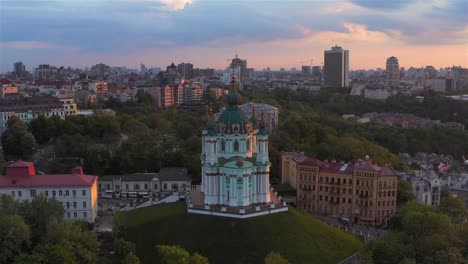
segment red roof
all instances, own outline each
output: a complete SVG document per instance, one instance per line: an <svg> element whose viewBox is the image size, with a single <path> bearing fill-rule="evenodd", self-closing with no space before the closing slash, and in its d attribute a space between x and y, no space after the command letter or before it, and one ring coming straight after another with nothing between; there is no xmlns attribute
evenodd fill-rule
<svg viewBox="0 0 468 264"><path fill-rule="evenodd" d="M19 160L15 162L14 162L9 165L5 166L8 168L22 168L32 166L35 164L31 162L21 161L23 160Z"/></svg>
<svg viewBox="0 0 468 264"><path fill-rule="evenodd" d="M9 84L10 84L13 82L9 80L4 78L0 78L0 84L4 85Z"/></svg>
<svg viewBox="0 0 468 264"><path fill-rule="evenodd" d="M6 175L0 176L0 188L26 188L49 187L88 187L93 185L97 181L98 177L93 175L86 175L74 173L70 174L58 174L36 175L34 169L34 165L30 162L18 161L11 164L6 167ZM77 168L75 168L74 172L78 172Z"/></svg>
<svg viewBox="0 0 468 264"><path fill-rule="evenodd" d="M373 164L370 160L366 160L353 164L349 164L333 162L324 162L317 159L309 157L301 161L298 161L298 165L313 166L319 167L320 172L334 173L349 174L353 174L354 170L374 171L378 172L378 175L383 176L397 176L398 174L393 168L389 166L385 166L381 167Z"/></svg>
<svg viewBox="0 0 468 264"><path fill-rule="evenodd" d="M313 166L317 166L319 167L323 165L325 163L317 159L313 158L307 158L298 164L301 164L299 165Z"/></svg>

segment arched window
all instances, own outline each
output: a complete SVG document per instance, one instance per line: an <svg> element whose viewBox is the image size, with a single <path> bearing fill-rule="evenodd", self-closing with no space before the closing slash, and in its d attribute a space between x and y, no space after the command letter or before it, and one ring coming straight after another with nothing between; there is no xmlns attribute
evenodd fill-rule
<svg viewBox="0 0 468 264"><path fill-rule="evenodd" d="M234 143L234 152L239 152L239 143L240 142L236 141Z"/></svg>
<svg viewBox="0 0 468 264"><path fill-rule="evenodd" d="M224 140L222 141L221 142L221 151L224 152L225 152L226 146L226 144Z"/></svg>

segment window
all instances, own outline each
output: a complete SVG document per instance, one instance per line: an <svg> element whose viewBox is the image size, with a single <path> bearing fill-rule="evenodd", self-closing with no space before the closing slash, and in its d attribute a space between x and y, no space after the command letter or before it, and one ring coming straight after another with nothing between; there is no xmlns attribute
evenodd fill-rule
<svg viewBox="0 0 468 264"><path fill-rule="evenodd" d="M83 217L86 218L87 218L87 212L83 212Z"/></svg>
<svg viewBox="0 0 468 264"><path fill-rule="evenodd" d="M86 190L82 190L82 196L86 196Z"/></svg>
<svg viewBox="0 0 468 264"><path fill-rule="evenodd" d="M226 148L226 144L224 140L222 141L221 142L221 151L224 152Z"/></svg>
<svg viewBox="0 0 468 264"><path fill-rule="evenodd" d="M148 184L144 184L144 189L148 189Z"/></svg>
<svg viewBox="0 0 468 264"><path fill-rule="evenodd" d="M76 196L76 190L73 190L72 192L73 196Z"/></svg>
<svg viewBox="0 0 468 264"><path fill-rule="evenodd" d="M49 192L47 190L44 192L45 196L48 196L49 194Z"/></svg>
<svg viewBox="0 0 468 264"><path fill-rule="evenodd" d="M102 187L100 183L98 185L99 190L100 189L102 188Z"/></svg>
<svg viewBox="0 0 468 264"><path fill-rule="evenodd" d="M70 207L70 202L66 202L66 208L69 209Z"/></svg>
<svg viewBox="0 0 468 264"><path fill-rule="evenodd" d="M139 186L140 188L139 184L134 184L134 190L139 190Z"/></svg>
<svg viewBox="0 0 468 264"><path fill-rule="evenodd" d="M87 208L87 206L86 202L83 202L83 208Z"/></svg>
<svg viewBox="0 0 468 264"><path fill-rule="evenodd" d="M14 197L15 197L15 191L11 191L11 196Z"/></svg>
<svg viewBox="0 0 468 264"><path fill-rule="evenodd" d="M71 216L70 212L67 212L67 218L70 218Z"/></svg>
<svg viewBox="0 0 468 264"><path fill-rule="evenodd" d="M238 141L235 141L234 144L234 152L238 152L239 150L239 145Z"/></svg>
<svg viewBox="0 0 468 264"><path fill-rule="evenodd" d="M158 185L156 184L154 184L154 189L157 190L158 189Z"/></svg>
<svg viewBox="0 0 468 264"><path fill-rule="evenodd" d="M247 143L247 150L250 151L250 139L248 139L246 145Z"/></svg>
<svg viewBox="0 0 468 264"><path fill-rule="evenodd" d="M73 202L73 208L77 208L77 203L75 202Z"/></svg>
<svg viewBox="0 0 468 264"><path fill-rule="evenodd" d="M129 188L129 185L128 184L124 185L126 186L126 190L130 189Z"/></svg>
<svg viewBox="0 0 468 264"><path fill-rule="evenodd" d="M65 196L69 196L69 190L66 190L65 192Z"/></svg>
<svg viewBox="0 0 468 264"><path fill-rule="evenodd" d="M79 217L77 216L77 212L72 213L74 214L74 218L75 218Z"/></svg>
<svg viewBox="0 0 468 264"><path fill-rule="evenodd" d="M110 184L106 184L106 189L109 190L110 188Z"/></svg>
<svg viewBox="0 0 468 264"><path fill-rule="evenodd" d="M59 193L59 196L62 196L62 191L60 189Z"/></svg>
<svg viewBox="0 0 468 264"><path fill-rule="evenodd" d="M18 197L22 197L22 192L20 191L18 191Z"/></svg>
<svg viewBox="0 0 468 264"><path fill-rule="evenodd" d="M172 184L172 188L173 190L177 190L178 189L178 185L176 184Z"/></svg>
<svg viewBox="0 0 468 264"><path fill-rule="evenodd" d="M30 195L31 197L35 197L36 195L36 190L30 190Z"/></svg>
<svg viewBox="0 0 468 264"><path fill-rule="evenodd" d="M120 189L120 185L115 185L115 189L118 190Z"/></svg>
<svg viewBox="0 0 468 264"><path fill-rule="evenodd" d="M167 184L164 184L163 187L164 190L167 190Z"/></svg>

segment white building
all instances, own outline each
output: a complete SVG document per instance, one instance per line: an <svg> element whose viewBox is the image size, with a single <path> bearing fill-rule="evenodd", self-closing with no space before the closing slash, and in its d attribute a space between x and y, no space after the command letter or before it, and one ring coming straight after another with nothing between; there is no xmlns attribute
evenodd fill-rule
<svg viewBox="0 0 468 264"><path fill-rule="evenodd" d="M75 167L70 174L52 174L44 175L36 174L34 164L30 162L18 161L6 166L6 174L0 177L0 194L8 195L19 201L32 200L35 196L43 195L48 198L54 198L62 204L65 210L64 219L77 220L82 220L93 223L97 217L98 205L97 198L98 200L97 185L98 177L91 175L84 175L81 167Z"/></svg>
<svg viewBox="0 0 468 264"><path fill-rule="evenodd" d="M366 88L363 90L363 94L365 98L377 100L385 100L389 97L392 96L390 95L392 94L385 89L377 88Z"/></svg>
<svg viewBox="0 0 468 264"><path fill-rule="evenodd" d="M157 173L138 173L123 175L107 175L100 177L98 187L100 195L104 197L139 197L150 197L148 196L158 197L164 194L178 192L181 194L185 194L185 192L190 190L191 181L186 168L163 168Z"/></svg>

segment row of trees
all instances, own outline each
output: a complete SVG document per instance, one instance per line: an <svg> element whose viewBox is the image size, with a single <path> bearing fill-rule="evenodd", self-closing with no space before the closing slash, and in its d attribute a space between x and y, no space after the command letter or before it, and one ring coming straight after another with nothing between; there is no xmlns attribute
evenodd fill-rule
<svg viewBox="0 0 468 264"><path fill-rule="evenodd" d="M388 236L380 240L374 241L367 245L364 253L365 263L370 264L407 264L411 263L436 264L444 264L448 263L459 264L466 263L468 256L468 224L465 220L468 214L464 208L461 200L451 197L446 197L441 200L439 208L420 205L410 202L403 209L401 214L391 219L390 223L392 230Z"/></svg>
<svg viewBox="0 0 468 264"><path fill-rule="evenodd" d="M67 222L63 221L64 210L62 205L58 201L41 196L37 197L30 202L26 201L19 203L9 196L3 195L0 198L0 263L16 263L20 264L33 263L41 264L78 263L100 263L99 254L100 244L97 239L95 234L90 231L87 223L83 222Z"/></svg>

